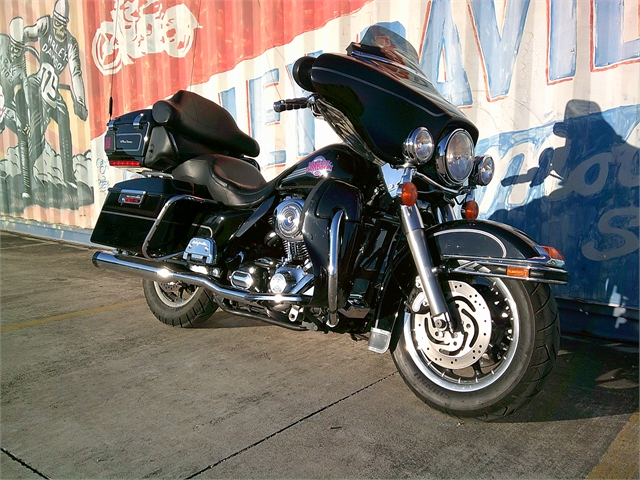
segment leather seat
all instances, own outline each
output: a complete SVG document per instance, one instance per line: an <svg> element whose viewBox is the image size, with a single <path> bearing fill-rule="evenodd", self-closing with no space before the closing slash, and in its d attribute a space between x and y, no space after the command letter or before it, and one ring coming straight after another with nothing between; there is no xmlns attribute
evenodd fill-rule
<svg viewBox="0 0 640 480"><path fill-rule="evenodd" d="M206 154L187 161L176 168L172 173L175 179L206 186L212 198L228 206L241 207L252 207L257 205L274 193L276 181L266 182L260 171L247 162L236 158L218 154Z"/></svg>
<svg viewBox="0 0 640 480"><path fill-rule="evenodd" d="M197 94L188 91L180 90L169 99L157 101L153 106L152 111L153 118L158 124L169 127L179 134L184 135L219 152L240 156L245 155L253 157L257 156L260 151L259 144L251 137L240 130L232 116L223 108L217 104Z"/></svg>

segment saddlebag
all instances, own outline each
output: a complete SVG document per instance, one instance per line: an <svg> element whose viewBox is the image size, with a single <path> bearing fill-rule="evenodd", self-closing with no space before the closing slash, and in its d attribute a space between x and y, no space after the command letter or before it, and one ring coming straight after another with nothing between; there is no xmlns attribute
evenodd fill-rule
<svg viewBox="0 0 640 480"><path fill-rule="evenodd" d="M204 192L194 190L194 186L189 183L161 177L150 177L128 180L117 184L109 190L91 238L93 243L107 246L134 253L146 253L155 257L166 255L184 250L190 239L201 234L200 227L206 211L210 210L212 201L203 199ZM145 246L145 240L163 209L171 199L171 202L158 223L153 234Z"/></svg>

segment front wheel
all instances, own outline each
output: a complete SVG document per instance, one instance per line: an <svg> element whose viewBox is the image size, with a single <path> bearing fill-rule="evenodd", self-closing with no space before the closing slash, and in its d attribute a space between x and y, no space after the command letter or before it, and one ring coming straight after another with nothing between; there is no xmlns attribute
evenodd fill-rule
<svg viewBox="0 0 640 480"><path fill-rule="evenodd" d="M417 396L430 405L453 416L493 420L510 414L527 403L539 391L554 366L559 346L559 319L554 297L546 284L506 280L494 277L452 277L442 285L453 320L458 326L454 332L440 329L432 322L426 300L418 281L406 304L398 340L392 354L395 364L404 380Z"/></svg>
<svg viewBox="0 0 640 480"><path fill-rule="evenodd" d="M178 282L160 283L147 280L143 280L143 290L148 305L153 314L162 322L171 326L192 327L207 320L217 309L217 305L214 301L212 294L203 288Z"/></svg>

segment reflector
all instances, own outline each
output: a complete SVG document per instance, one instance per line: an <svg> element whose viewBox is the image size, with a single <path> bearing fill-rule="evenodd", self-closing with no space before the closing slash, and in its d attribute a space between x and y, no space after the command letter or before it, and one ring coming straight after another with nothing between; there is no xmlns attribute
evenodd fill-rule
<svg viewBox="0 0 640 480"><path fill-rule="evenodd" d="M109 160L109 162L110 166L115 167L140 167L140 163L136 160Z"/></svg>

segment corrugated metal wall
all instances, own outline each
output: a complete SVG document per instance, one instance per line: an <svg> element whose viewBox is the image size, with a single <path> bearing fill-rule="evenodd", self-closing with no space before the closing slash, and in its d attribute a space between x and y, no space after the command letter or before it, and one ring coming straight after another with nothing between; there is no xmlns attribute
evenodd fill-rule
<svg viewBox="0 0 640 480"><path fill-rule="evenodd" d="M261 145L260 163L269 178L314 149L336 139L329 127L306 112L277 114L270 108L274 100L303 94L292 81L288 69L299 56L327 51L341 52L369 26L379 22L406 36L420 54L422 67L448 99L458 106L480 127L479 153L491 153L497 161L496 181L480 194L482 216L515 225L541 241L559 247L567 258L573 281L557 293L563 297L619 307L638 308L639 182L638 150L640 143L640 5L637 0L410 0L237 0L77 0L12 0L0 2L0 63L2 70L0 169L0 213L5 217L92 228L108 187L124 175L108 167L101 140L108 118L108 100L112 94L114 115L146 107L180 89L190 89L222 104Z"/></svg>

